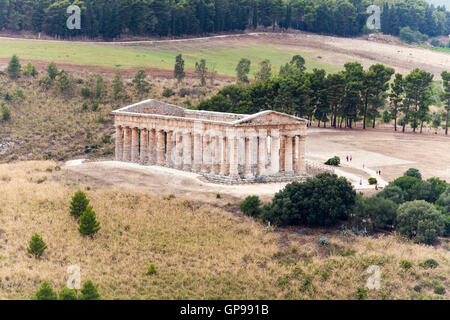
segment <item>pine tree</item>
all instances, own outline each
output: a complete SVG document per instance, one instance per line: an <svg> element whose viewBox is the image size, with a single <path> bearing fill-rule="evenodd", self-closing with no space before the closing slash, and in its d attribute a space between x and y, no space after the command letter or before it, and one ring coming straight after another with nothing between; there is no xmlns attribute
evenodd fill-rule
<svg viewBox="0 0 450 320"><path fill-rule="evenodd" d="M58 300L76 300L78 299L77 294L75 289L70 289L66 286L62 288L59 294Z"/></svg>
<svg viewBox="0 0 450 320"><path fill-rule="evenodd" d="M57 294L50 285L47 281L44 281L41 286L37 292L35 296L35 300L57 300Z"/></svg>
<svg viewBox="0 0 450 320"><path fill-rule="evenodd" d="M208 69L206 66L206 61L205 59L201 59L200 62L196 62L195 68L196 70L197 75L199 76L200 80L202 86L206 86L206 77L208 70Z"/></svg>
<svg viewBox="0 0 450 320"><path fill-rule="evenodd" d="M96 215L94 211L93 212L92 207L88 206L86 210L82 215L80 219L80 224L79 229L80 233L86 236L91 236L91 237L100 230L100 224L96 219Z"/></svg>
<svg viewBox="0 0 450 320"><path fill-rule="evenodd" d="M35 66L30 63L32 62L28 62L27 66L24 72L25 75L26 73L26 75L35 77L38 73Z"/></svg>
<svg viewBox="0 0 450 320"><path fill-rule="evenodd" d="M27 251L31 254L35 256L36 258L40 258L44 252L47 247L47 246L41 236L37 234L34 234L31 239Z"/></svg>
<svg viewBox="0 0 450 320"><path fill-rule="evenodd" d="M99 294L97 289L93 282L91 280L87 280L87 281L83 283L83 286L81 290L81 294L79 298L79 300L100 300L100 294Z"/></svg>
<svg viewBox="0 0 450 320"><path fill-rule="evenodd" d="M248 75L250 71L251 62L249 59L243 58L239 61L239 62L236 68L237 76L237 82L241 84L245 84L249 83Z"/></svg>
<svg viewBox="0 0 450 320"><path fill-rule="evenodd" d="M117 71L113 80L113 87L114 97L117 101L123 94L123 89L124 87L120 71Z"/></svg>
<svg viewBox="0 0 450 320"><path fill-rule="evenodd" d="M256 72L255 77L257 81L264 82L269 79L272 75L272 69L270 60L266 59L267 60L262 61L259 66L259 70Z"/></svg>
<svg viewBox="0 0 450 320"><path fill-rule="evenodd" d="M133 80L133 84L135 85L137 91L141 96L146 93L148 93L150 89L150 85L146 80L146 74L144 70L139 70Z"/></svg>
<svg viewBox="0 0 450 320"><path fill-rule="evenodd" d="M176 61L174 71L174 76L178 81L178 83L181 83L185 77L186 75L184 70L185 62L180 53L178 56L177 54Z"/></svg>
<svg viewBox="0 0 450 320"><path fill-rule="evenodd" d="M57 67L55 63L53 62L52 62L48 65L47 69L48 75L49 76L51 80L55 80L59 72Z"/></svg>
<svg viewBox="0 0 450 320"><path fill-rule="evenodd" d="M83 191L79 190L73 196L70 208L70 215L79 218L87 209L90 201L91 200L87 199L86 195Z"/></svg>
<svg viewBox="0 0 450 320"><path fill-rule="evenodd" d="M13 79L17 79L20 76L21 68L20 62L18 57L14 54L11 59L8 65L7 70L8 75Z"/></svg>

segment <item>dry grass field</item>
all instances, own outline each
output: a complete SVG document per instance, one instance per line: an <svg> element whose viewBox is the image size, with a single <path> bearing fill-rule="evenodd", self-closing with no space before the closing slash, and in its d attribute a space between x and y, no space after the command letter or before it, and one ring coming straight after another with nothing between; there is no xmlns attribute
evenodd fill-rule
<svg viewBox="0 0 450 320"><path fill-rule="evenodd" d="M159 197L152 193L98 184L59 168L55 162L23 162L0 165L0 299L31 299L42 282L47 279L58 292L66 283L68 265L80 265L82 281L92 279L98 286L103 299L357 299L357 287L364 287L369 276L366 270L371 264L381 267L381 289L368 292L366 299L447 299L449 292L448 276L450 272L448 242L436 247L412 244L394 235L379 235L367 238L341 234L337 231L303 229L293 230L272 230L236 212L230 212L202 202L175 197ZM82 237L77 230L77 222L68 214L71 195L79 188L85 191L90 199L102 228L93 239ZM49 246L40 260L30 257L26 250L31 236L35 232L40 234ZM425 269L418 265L430 257L440 263L436 269ZM440 296L433 293L435 287L444 285L447 292ZM413 267L407 270L401 267L401 260L409 260ZM157 274L146 275L147 267L154 263ZM326 236L330 244L326 246L319 245L319 238Z"/></svg>

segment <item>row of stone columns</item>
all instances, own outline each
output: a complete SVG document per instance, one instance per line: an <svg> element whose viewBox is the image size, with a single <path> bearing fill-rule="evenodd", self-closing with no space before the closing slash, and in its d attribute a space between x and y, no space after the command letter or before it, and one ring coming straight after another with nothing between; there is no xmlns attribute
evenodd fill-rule
<svg viewBox="0 0 450 320"><path fill-rule="evenodd" d="M151 130L116 126L116 160L140 163L144 165L154 165L171 167L182 170L200 172L214 175L251 178L258 176L276 175L280 173L302 175L306 174L305 159L305 144L304 137L296 135L280 135L279 130L270 130L270 137L267 130L263 130L246 132L237 130L228 130L226 134L190 131L153 129Z"/></svg>

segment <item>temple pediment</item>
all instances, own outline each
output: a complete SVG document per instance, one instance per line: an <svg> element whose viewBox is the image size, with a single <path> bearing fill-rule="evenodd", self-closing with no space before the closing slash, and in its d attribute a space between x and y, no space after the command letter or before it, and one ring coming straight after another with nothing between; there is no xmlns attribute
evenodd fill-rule
<svg viewBox="0 0 450 320"><path fill-rule="evenodd" d="M304 123L308 120L297 117L291 115L285 114L270 110L267 111L265 111L252 115L248 116L242 119L236 121L232 124L238 125L240 124L269 125L274 125L293 124Z"/></svg>

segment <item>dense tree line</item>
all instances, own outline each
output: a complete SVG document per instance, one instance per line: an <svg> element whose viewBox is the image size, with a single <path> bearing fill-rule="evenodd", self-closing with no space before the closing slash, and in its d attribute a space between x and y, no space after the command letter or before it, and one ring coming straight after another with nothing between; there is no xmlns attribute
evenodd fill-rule
<svg viewBox="0 0 450 320"><path fill-rule="evenodd" d="M333 74L328 74L323 70L315 69L310 72L305 72L304 59L295 55L291 62L282 67L277 75L268 77L265 81L258 80L246 87L238 84L228 86L219 91L217 95L200 103L197 107L201 110L250 114L270 109L317 121L318 126L331 126L337 128L352 128L355 123L361 121L364 129L368 126L375 128L377 118L381 118L386 123L393 121L397 132L399 124L403 132L407 131L405 126L410 125L413 131L422 130L425 123L432 123L433 127L437 128L442 125L448 134L450 91L448 72L443 71L442 76L444 80L444 92L440 98L445 105L442 113L430 114L430 105L436 102L434 98L433 81L434 75L423 70L414 69L405 77L396 73L393 82L394 69L378 64L373 65L366 71L358 61L345 64L343 71ZM265 70L270 63L266 61L261 64L257 76L263 71L270 75L272 70Z"/></svg>
<svg viewBox="0 0 450 320"><path fill-rule="evenodd" d="M366 11L373 1L365 0L94 0L0 0L0 30L5 28L14 31L26 30L64 37L83 36L94 38L99 36L109 39L125 34L155 36L175 36L227 32L261 27L272 28L290 28L312 32L345 36L354 36L364 32L367 19L369 15ZM430 36L450 34L450 13L443 7L436 8L421 0L400 0L391 5L384 4L382 19L383 32L398 35L401 28L407 26ZM81 7L82 21L82 30L70 30L66 28L66 21L69 15L66 10L72 3Z"/></svg>

